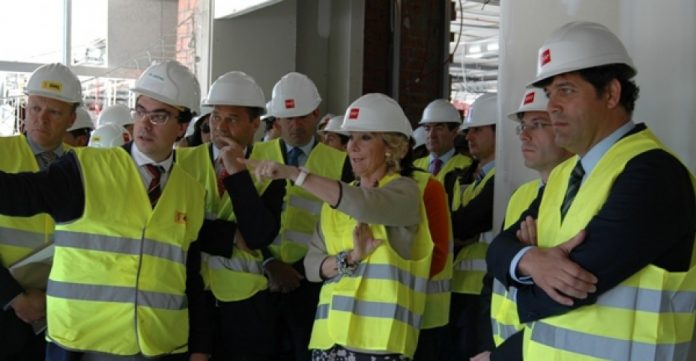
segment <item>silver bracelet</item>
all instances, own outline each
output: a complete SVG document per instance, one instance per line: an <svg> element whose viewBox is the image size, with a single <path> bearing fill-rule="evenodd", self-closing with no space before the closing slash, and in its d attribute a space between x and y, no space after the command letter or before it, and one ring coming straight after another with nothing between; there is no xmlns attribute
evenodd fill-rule
<svg viewBox="0 0 696 361"><path fill-rule="evenodd" d="M357 264L350 265L348 262L348 256L350 251L346 250L340 252L336 255L338 275L343 276L352 276L355 271L357 267Z"/></svg>

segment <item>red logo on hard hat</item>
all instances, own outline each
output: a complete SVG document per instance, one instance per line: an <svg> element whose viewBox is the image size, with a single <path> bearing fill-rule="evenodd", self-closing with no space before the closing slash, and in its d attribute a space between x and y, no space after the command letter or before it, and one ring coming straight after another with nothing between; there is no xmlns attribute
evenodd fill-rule
<svg viewBox="0 0 696 361"><path fill-rule="evenodd" d="M551 62L551 54L550 49L545 49L542 53L540 59L540 61L542 66L547 64L547 63Z"/></svg>
<svg viewBox="0 0 696 361"><path fill-rule="evenodd" d="M359 108L352 108L349 113L349 119L357 119L359 114Z"/></svg>
<svg viewBox="0 0 696 361"><path fill-rule="evenodd" d="M287 109L291 109L295 108L295 104L294 99L286 99L285 102L285 108Z"/></svg>
<svg viewBox="0 0 696 361"><path fill-rule="evenodd" d="M523 104L526 105L534 102L535 93L533 92L531 92L526 94L524 99Z"/></svg>

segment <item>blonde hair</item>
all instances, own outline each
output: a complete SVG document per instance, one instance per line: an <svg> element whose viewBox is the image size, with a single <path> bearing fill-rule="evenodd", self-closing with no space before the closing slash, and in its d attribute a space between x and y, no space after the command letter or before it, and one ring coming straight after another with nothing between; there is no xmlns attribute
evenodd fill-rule
<svg viewBox="0 0 696 361"><path fill-rule="evenodd" d="M403 134L394 132L389 132L387 133L373 133L379 135L383 141L386 147L385 161L387 166L387 173L399 173L401 170L401 161L406 155L409 149L409 140Z"/></svg>

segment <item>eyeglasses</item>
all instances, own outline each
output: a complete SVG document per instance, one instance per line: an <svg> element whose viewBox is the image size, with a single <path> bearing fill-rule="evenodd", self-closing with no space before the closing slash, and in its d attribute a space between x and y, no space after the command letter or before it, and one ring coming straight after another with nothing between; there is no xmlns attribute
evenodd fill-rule
<svg viewBox="0 0 696 361"><path fill-rule="evenodd" d="M201 132L205 133L209 133L210 131L210 127L208 123L205 123L201 125Z"/></svg>
<svg viewBox="0 0 696 361"><path fill-rule="evenodd" d="M153 111L146 111L142 109L135 109L131 111L131 117L135 120L141 120L145 117L154 125L164 124L170 119L172 115L168 112L159 110Z"/></svg>
<svg viewBox="0 0 696 361"><path fill-rule="evenodd" d="M550 123L534 122L533 122L529 124L520 124L516 126L516 134L519 135L523 132L526 131L533 131L538 130L551 125Z"/></svg>

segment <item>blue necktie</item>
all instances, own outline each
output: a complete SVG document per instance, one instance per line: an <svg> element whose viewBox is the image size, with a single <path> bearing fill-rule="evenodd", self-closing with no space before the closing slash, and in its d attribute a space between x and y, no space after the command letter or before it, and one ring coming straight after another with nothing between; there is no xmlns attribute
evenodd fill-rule
<svg viewBox="0 0 696 361"><path fill-rule="evenodd" d="M568 186L561 208L561 220L563 220L579 189L585 172L579 159L571 174L569 180Z"/></svg>
<svg viewBox="0 0 696 361"><path fill-rule="evenodd" d="M58 158L56 154L55 153L50 151L45 151L47 152L42 152L38 154L36 154L36 158L38 163L41 170L47 169L50 165L52 163Z"/></svg>
<svg viewBox="0 0 696 361"><path fill-rule="evenodd" d="M433 159L431 167L431 174L433 174L434 176L438 176L437 175L441 169L443 162L441 159L437 158Z"/></svg>
<svg viewBox="0 0 696 361"><path fill-rule="evenodd" d="M298 147L294 147L289 151L287 155L288 165L299 166L299 158L303 153L302 149Z"/></svg>

